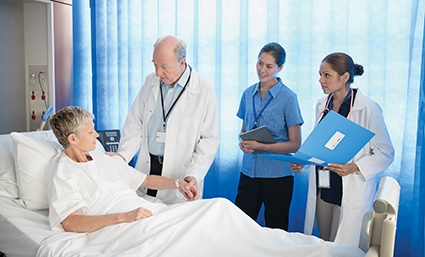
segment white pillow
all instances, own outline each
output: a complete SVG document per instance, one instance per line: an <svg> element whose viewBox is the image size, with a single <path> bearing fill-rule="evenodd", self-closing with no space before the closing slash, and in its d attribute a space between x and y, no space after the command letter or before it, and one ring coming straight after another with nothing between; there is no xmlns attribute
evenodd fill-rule
<svg viewBox="0 0 425 257"><path fill-rule="evenodd" d="M13 143L13 148L15 163L16 180L19 190L19 195L20 201L24 207L33 210L37 210L48 209L48 202L45 183L45 174L49 161L57 154L63 151L62 147L58 142L52 131L33 132L21 133L12 132L11 135ZM98 154L106 152L98 139L97 141L96 149L89 153L94 154Z"/></svg>
<svg viewBox="0 0 425 257"><path fill-rule="evenodd" d="M0 135L0 196L8 198L15 199L19 197L18 188L16 181L14 160L13 157L13 153L12 140L9 134Z"/></svg>
<svg viewBox="0 0 425 257"><path fill-rule="evenodd" d="M15 164L16 179L19 190L19 196L24 207L33 210L48 209L48 203L44 179L47 166L49 162L54 156L62 151L62 148L54 136L52 137L46 134L46 138L38 138L30 135L38 132L26 133L28 134L12 132L11 134L13 145ZM54 134L50 132L52 136Z"/></svg>

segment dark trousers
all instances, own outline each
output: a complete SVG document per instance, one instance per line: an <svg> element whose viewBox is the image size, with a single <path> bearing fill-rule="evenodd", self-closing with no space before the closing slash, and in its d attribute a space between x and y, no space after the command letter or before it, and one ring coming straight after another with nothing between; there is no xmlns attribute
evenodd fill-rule
<svg viewBox="0 0 425 257"><path fill-rule="evenodd" d="M293 192L294 178L293 176L289 176L278 178L251 178L241 173L238 188L238 193L236 197L236 205L250 217L255 220L257 219L261 206L264 202L264 212L266 227L288 230L289 212Z"/></svg>
<svg viewBox="0 0 425 257"><path fill-rule="evenodd" d="M161 156L156 156L151 154L150 157L151 164L150 175L159 175L159 177L162 173L162 169L163 165L162 163L163 157ZM147 192L147 194L156 198L157 190L148 189Z"/></svg>

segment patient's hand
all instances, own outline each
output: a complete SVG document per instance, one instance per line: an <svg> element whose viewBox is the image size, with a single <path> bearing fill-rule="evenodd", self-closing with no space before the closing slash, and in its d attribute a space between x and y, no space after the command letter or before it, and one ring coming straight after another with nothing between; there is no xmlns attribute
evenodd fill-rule
<svg viewBox="0 0 425 257"><path fill-rule="evenodd" d="M188 201L192 201L197 199L199 196L199 190L198 190L196 178L192 176L189 176L184 179L185 180L180 180L180 185L179 190L185 197Z"/></svg>
<svg viewBox="0 0 425 257"><path fill-rule="evenodd" d="M139 220L145 218L147 218L153 215L151 211L147 209L140 207L128 212L122 213L122 222L131 222Z"/></svg>

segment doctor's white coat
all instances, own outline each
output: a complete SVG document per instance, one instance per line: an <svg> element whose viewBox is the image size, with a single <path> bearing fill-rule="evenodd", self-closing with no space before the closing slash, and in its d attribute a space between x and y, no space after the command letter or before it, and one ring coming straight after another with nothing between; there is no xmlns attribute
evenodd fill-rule
<svg viewBox="0 0 425 257"><path fill-rule="evenodd" d="M335 242L358 246L359 242L361 225L364 214L371 210L377 186L377 175L388 167L393 162L394 150L392 143L382 116L382 111L378 104L365 96L358 89L353 108L352 119L356 123L375 133L375 136L360 151L350 162L355 162L359 168L360 171L343 177L343 192L340 221L335 240ZM308 195L305 222L304 233L308 234L312 234L315 219L316 203L316 177L315 166L312 165L309 172ZM327 97L320 99L316 106L316 121L325 107Z"/></svg>
<svg viewBox="0 0 425 257"><path fill-rule="evenodd" d="M176 103L168 118L162 176L182 179L187 176L192 176L196 177L201 195L203 190L203 180L213 161L219 144L218 111L217 99L213 86L192 69L190 81L186 89ZM148 75L130 110L125 123L119 149L119 153L128 161L140 150L135 169L148 174L150 171L150 160L148 146L147 124L154 110L158 96L160 79L153 73ZM166 204L171 204L187 201L178 190L159 190L156 197Z"/></svg>

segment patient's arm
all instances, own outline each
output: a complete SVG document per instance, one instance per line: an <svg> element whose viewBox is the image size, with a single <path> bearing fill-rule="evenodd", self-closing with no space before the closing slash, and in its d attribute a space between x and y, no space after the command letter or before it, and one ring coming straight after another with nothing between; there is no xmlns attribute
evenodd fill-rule
<svg viewBox="0 0 425 257"><path fill-rule="evenodd" d="M140 207L128 212L111 214L101 215L80 215L75 212L72 213L66 218L62 221L62 226L66 232L76 232L81 233L88 232L92 232L108 226L123 223L136 221L145 218L152 216L152 212L150 210Z"/></svg>
<svg viewBox="0 0 425 257"><path fill-rule="evenodd" d="M186 198L186 199L190 201L198 199L199 194L196 182L191 180L187 181L187 179L183 180L178 180L179 187L177 187L176 180L171 178L161 176L153 175L148 175L144 181L142 182L141 186L147 188L159 190L168 189L178 189Z"/></svg>

